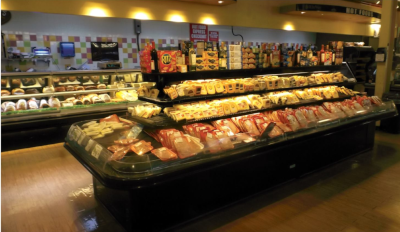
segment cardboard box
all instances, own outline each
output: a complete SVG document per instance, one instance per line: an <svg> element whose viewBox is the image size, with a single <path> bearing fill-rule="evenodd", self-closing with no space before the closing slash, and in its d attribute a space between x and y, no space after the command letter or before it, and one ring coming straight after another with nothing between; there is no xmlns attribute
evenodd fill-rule
<svg viewBox="0 0 400 232"><path fill-rule="evenodd" d="M219 63L219 59L217 58L209 58L205 59L205 64L210 65L218 65Z"/></svg>
<svg viewBox="0 0 400 232"><path fill-rule="evenodd" d="M218 52L216 51L205 51L203 54L203 58L208 59L212 58L217 59L218 57Z"/></svg>
<svg viewBox="0 0 400 232"><path fill-rule="evenodd" d="M218 64L210 64L206 65L206 70L219 70L219 68Z"/></svg>
<svg viewBox="0 0 400 232"><path fill-rule="evenodd" d="M228 60L229 63L242 63L242 58L240 57L230 57Z"/></svg>
<svg viewBox="0 0 400 232"><path fill-rule="evenodd" d="M158 56L159 62L158 60L159 66L159 72L161 73L165 73L176 72L176 63L177 65L176 56L176 51L158 51Z"/></svg>
<svg viewBox="0 0 400 232"><path fill-rule="evenodd" d="M206 69L206 65L196 65L196 71L205 71Z"/></svg>
<svg viewBox="0 0 400 232"><path fill-rule="evenodd" d="M228 50L231 51L241 51L241 45L229 45L228 49L229 48Z"/></svg>
<svg viewBox="0 0 400 232"><path fill-rule="evenodd" d="M232 70L233 69L242 69L242 63L228 63L228 69Z"/></svg>

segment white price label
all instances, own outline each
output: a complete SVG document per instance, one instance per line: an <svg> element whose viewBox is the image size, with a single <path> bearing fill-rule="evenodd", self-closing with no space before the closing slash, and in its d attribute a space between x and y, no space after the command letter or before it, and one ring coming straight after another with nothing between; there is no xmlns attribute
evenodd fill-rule
<svg viewBox="0 0 400 232"><path fill-rule="evenodd" d="M77 141L78 144L81 145L82 145L82 143L86 136L84 132L83 134L81 131L80 136Z"/></svg>
<svg viewBox="0 0 400 232"><path fill-rule="evenodd" d="M102 150L102 149L101 145L97 144L96 144L91 154L91 155L97 159L99 158L97 157L99 157Z"/></svg>
<svg viewBox="0 0 400 232"><path fill-rule="evenodd" d="M73 140L73 136L75 128L75 126L74 126L70 128L68 135L68 139L72 141Z"/></svg>
<svg viewBox="0 0 400 232"><path fill-rule="evenodd" d="M94 144L94 140L90 139L87 144L85 148L85 149L88 153L89 151L92 147Z"/></svg>

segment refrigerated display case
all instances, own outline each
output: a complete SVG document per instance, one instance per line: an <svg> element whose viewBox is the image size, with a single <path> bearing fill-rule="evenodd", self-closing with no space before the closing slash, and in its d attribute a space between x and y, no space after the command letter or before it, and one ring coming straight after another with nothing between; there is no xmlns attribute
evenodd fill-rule
<svg viewBox="0 0 400 232"><path fill-rule="evenodd" d="M375 121L397 115L397 111L392 101L381 101L376 98L356 97L356 100L350 100L356 93L329 98L301 100L293 104L273 103L268 106L207 117L178 120L167 113L165 109L181 104L183 109L195 106L194 101L206 104L222 97L234 97L247 95L255 91L222 96L217 94L190 97L180 96L171 100L167 92L157 97L139 96L140 100L152 102L164 108L164 113L144 118L135 114L132 107L125 117L111 116L103 119L82 121L74 123L69 130L65 140L65 147L93 176L94 194L128 231L158 231L173 227L261 191L309 173L356 154L372 149L374 141ZM157 81L157 88L162 94L165 87L186 80L241 77L265 74L278 74L282 76L299 75L310 75L315 72L328 72L337 71L348 66L331 66L327 67L302 67L255 70L237 70L165 74L143 74L144 81ZM268 94L274 91L293 91L305 88L317 88L321 86L306 85L287 88L261 90L256 94ZM335 83L321 83L337 89L341 86L351 87L352 83ZM304 119L298 119L307 112L311 114ZM353 105L351 110L341 106ZM299 121L292 120L295 114Z"/></svg>
<svg viewBox="0 0 400 232"><path fill-rule="evenodd" d="M62 134L66 133L72 122L105 116L111 113L123 114L126 108L139 102L135 91L143 85L151 87L156 83L143 82L141 74L138 70L122 70L85 70L41 72L24 72L2 73L1 104L2 102L1 116L2 138L2 151L59 142L63 141ZM17 138L26 142L20 144L10 143Z"/></svg>

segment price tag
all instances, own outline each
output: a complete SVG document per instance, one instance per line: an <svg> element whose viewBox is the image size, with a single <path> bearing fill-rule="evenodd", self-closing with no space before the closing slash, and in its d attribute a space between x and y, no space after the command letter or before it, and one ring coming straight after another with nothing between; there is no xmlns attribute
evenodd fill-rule
<svg viewBox="0 0 400 232"><path fill-rule="evenodd" d="M97 157L99 157L102 150L102 149L101 145L97 144L96 144L91 154L91 155L97 159L99 158Z"/></svg>
<svg viewBox="0 0 400 232"><path fill-rule="evenodd" d="M80 132L80 136L77 141L78 144L81 145L82 145L82 143L86 136L85 133Z"/></svg>
<svg viewBox="0 0 400 232"><path fill-rule="evenodd" d="M72 126L69 131L68 134L68 138L71 142L73 140L73 136L75 128L75 126Z"/></svg>
<svg viewBox="0 0 400 232"><path fill-rule="evenodd" d="M93 146L94 144L94 140L90 139L87 144L85 148L85 149L88 153L89 151Z"/></svg>
<svg viewBox="0 0 400 232"><path fill-rule="evenodd" d="M73 131L72 138L72 140L77 141L77 140L81 133L79 129L77 128L76 127Z"/></svg>

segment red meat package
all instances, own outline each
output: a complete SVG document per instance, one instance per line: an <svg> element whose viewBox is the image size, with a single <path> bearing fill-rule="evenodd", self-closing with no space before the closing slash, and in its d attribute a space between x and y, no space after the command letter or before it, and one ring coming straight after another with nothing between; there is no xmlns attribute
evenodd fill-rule
<svg viewBox="0 0 400 232"><path fill-rule="evenodd" d="M215 131L215 135L219 140L220 146L222 150L226 150L233 149L234 147L233 142L232 144L231 140L227 134L222 131Z"/></svg>
<svg viewBox="0 0 400 232"><path fill-rule="evenodd" d="M176 153L175 153L169 149L165 147L160 147L162 148L155 149L150 152L152 153L160 159L160 160L165 162L166 161L174 160L178 158Z"/></svg>
<svg viewBox="0 0 400 232"><path fill-rule="evenodd" d="M131 145L130 147L132 151L139 155L143 155L152 150L153 150L153 147L151 146L151 142L146 142L143 140L142 140L137 143Z"/></svg>
<svg viewBox="0 0 400 232"><path fill-rule="evenodd" d="M185 136L181 136L183 137L178 137L174 139L173 143L177 150L177 155L178 153L179 158L183 159L186 158L196 155L196 154L193 148L190 143L189 139Z"/></svg>
<svg viewBox="0 0 400 232"><path fill-rule="evenodd" d="M114 143L120 145L128 145L133 143L139 141L138 139L130 138L126 139L115 140Z"/></svg>
<svg viewBox="0 0 400 232"><path fill-rule="evenodd" d="M100 122L115 122L120 123L119 117L115 114L114 114L112 115L111 115L102 119L100 119Z"/></svg>
<svg viewBox="0 0 400 232"><path fill-rule="evenodd" d="M130 149L129 146L115 145L108 147L109 150L115 153L109 158L110 162L112 160L116 161L120 160L128 153Z"/></svg>

